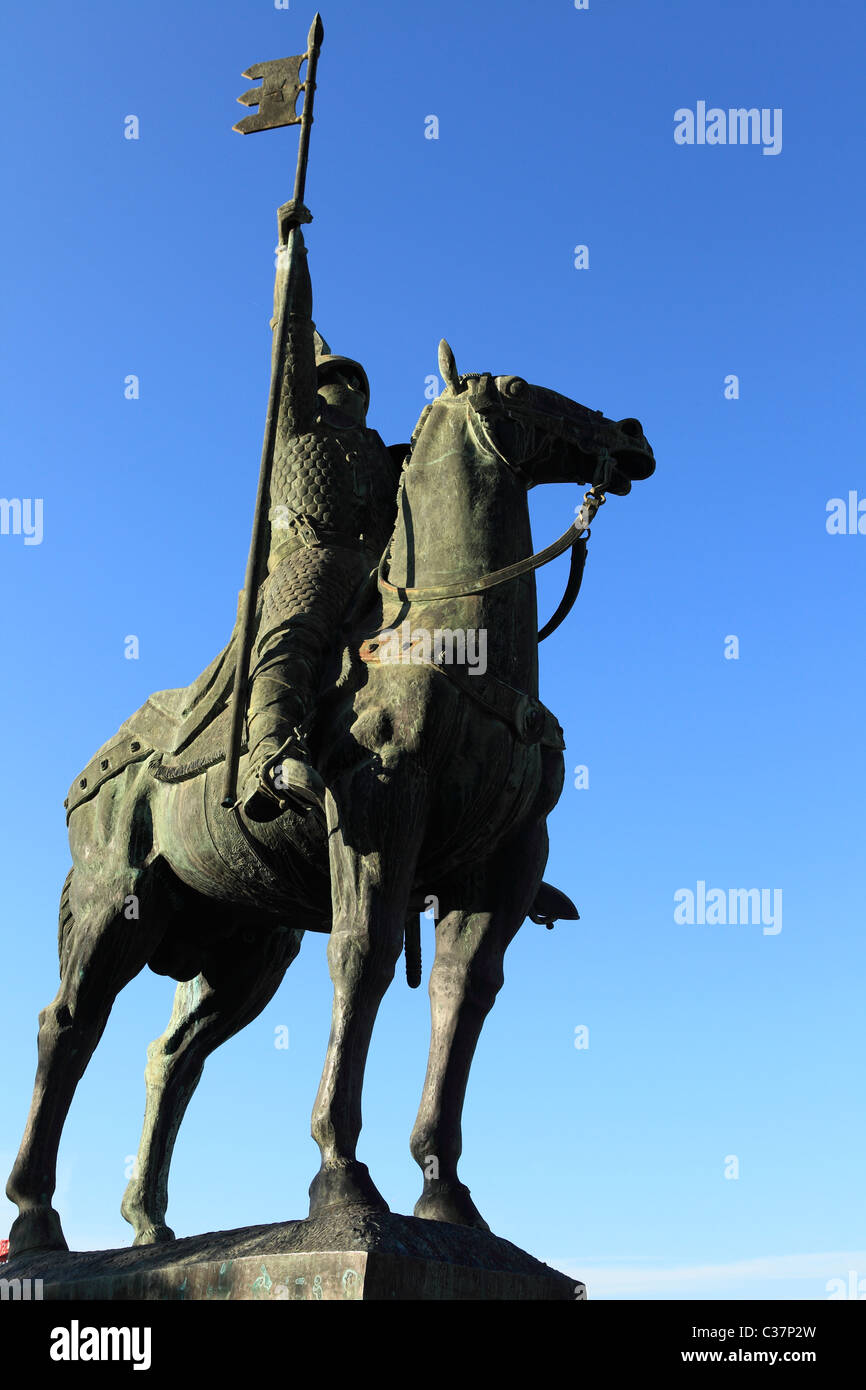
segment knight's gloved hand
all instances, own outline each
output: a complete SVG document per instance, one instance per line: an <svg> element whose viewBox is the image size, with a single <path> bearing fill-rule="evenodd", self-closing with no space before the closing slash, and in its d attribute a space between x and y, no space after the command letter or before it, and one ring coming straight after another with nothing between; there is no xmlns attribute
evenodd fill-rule
<svg viewBox="0 0 866 1390"><path fill-rule="evenodd" d="M313 216L303 203L291 199L278 209L278 222L281 240L285 242L289 230L302 224L312 222Z"/></svg>

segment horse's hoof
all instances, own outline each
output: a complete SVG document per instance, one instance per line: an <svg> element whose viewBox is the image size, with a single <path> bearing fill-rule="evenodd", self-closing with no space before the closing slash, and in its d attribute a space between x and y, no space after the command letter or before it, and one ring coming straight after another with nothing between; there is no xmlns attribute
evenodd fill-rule
<svg viewBox="0 0 866 1390"><path fill-rule="evenodd" d="M164 1223L144 1228L135 1234L132 1246L145 1246L161 1244L176 1240L175 1232Z"/></svg>
<svg viewBox="0 0 866 1390"><path fill-rule="evenodd" d="M329 1208L341 1205L357 1205L384 1212L391 1210L370 1177L367 1165L355 1160L344 1163L322 1166L310 1186L310 1217L314 1216Z"/></svg>
<svg viewBox="0 0 866 1390"><path fill-rule="evenodd" d="M415 1205L414 1216L421 1219L441 1221L489 1232L490 1228L481 1215L471 1198L469 1189L462 1183L447 1184L438 1183L432 1188L424 1193Z"/></svg>
<svg viewBox="0 0 866 1390"><path fill-rule="evenodd" d="M69 1247L64 1237L59 1216L52 1207L40 1207L21 1213L13 1223L9 1236L9 1259L13 1258L25 1253L36 1253L46 1251L67 1251Z"/></svg>

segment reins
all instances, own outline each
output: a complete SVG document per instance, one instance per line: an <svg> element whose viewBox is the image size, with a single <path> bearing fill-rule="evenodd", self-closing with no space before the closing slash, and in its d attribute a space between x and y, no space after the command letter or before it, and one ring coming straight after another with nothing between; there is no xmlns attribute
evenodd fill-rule
<svg viewBox="0 0 866 1390"><path fill-rule="evenodd" d="M571 548L572 552L571 567L565 593L553 616L538 633L538 642L542 641L558 627L569 613L579 593L586 557L586 546L590 533L590 526L597 512L606 499L604 491L594 487L586 493L576 520L560 538L544 549L511 565L476 578L464 573L448 584L416 587L405 587L393 584L385 576L389 550L384 552L378 568L377 581L381 593L399 598L402 602L424 602L430 600L461 597L483 592L538 569Z"/></svg>

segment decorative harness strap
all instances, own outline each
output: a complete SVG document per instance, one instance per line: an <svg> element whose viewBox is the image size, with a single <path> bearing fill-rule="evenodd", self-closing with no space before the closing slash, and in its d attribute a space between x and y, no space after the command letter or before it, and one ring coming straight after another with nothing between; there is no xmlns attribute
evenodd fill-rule
<svg viewBox="0 0 866 1390"><path fill-rule="evenodd" d="M486 711L509 725L521 741L528 744L538 743L562 751L565 747L563 732L555 716L539 699L489 674L480 675L462 666L422 660L412 660L412 666L422 666L438 672L483 707ZM365 640L359 648L359 657L364 664L383 666L392 664L392 660L383 654L389 649L383 632Z"/></svg>

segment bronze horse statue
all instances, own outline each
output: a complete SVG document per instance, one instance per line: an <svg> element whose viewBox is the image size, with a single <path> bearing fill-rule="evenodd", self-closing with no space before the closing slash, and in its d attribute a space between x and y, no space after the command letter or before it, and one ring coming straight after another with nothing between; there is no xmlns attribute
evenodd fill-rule
<svg viewBox="0 0 866 1390"><path fill-rule="evenodd" d="M414 920L432 895L439 904L429 988L432 1022L428 1067L409 1148L426 1175L415 1216L488 1229L458 1173L463 1100L479 1032L502 984L505 948L538 902L548 850L546 818L559 799L564 777L562 730L538 699L538 635L534 567L566 545L532 556L527 491L541 483L577 483L621 495L654 471L653 454L637 420L615 421L515 376L459 375L445 343L439 359L446 387L422 412L402 470L393 540L335 646L334 665L322 692L312 747L327 789L326 824L288 809L271 823L256 823L220 805L219 775L225 750L235 639L191 688L154 695L101 750L74 785L67 804L73 866L62 891L59 938L61 988L39 1018L38 1067L30 1117L6 1192L20 1210L11 1232L10 1253L67 1247L52 1201L60 1135L75 1089L105 1028L114 997L146 966L179 982L167 1031L148 1049L146 1110L137 1167L121 1205L140 1245L174 1239L166 1221L168 1170L178 1128L209 1053L259 1014L276 991L307 930L329 933L327 955L334 992L331 1034L311 1122L322 1164L310 1187L310 1215L338 1203L388 1209L357 1153L364 1069L376 1014ZM445 658L429 635L486 634L486 670ZM552 889L562 917L572 905ZM398 633L410 634L397 661Z"/></svg>

